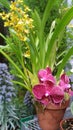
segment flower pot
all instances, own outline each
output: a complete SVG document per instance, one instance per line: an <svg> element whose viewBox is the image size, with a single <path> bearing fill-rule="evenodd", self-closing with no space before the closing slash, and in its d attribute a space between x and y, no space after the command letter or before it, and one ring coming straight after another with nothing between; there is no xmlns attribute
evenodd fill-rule
<svg viewBox="0 0 73 130"><path fill-rule="evenodd" d="M68 119L63 119L60 123L60 130L73 130L73 118L66 118Z"/></svg>
<svg viewBox="0 0 73 130"><path fill-rule="evenodd" d="M59 106L57 106L53 104L49 104L44 110L40 107L36 107L38 120L40 128L42 128L42 130L58 130L60 125L60 121L61 121L64 115L66 109L69 104L69 101L65 101L67 102L63 103Z"/></svg>

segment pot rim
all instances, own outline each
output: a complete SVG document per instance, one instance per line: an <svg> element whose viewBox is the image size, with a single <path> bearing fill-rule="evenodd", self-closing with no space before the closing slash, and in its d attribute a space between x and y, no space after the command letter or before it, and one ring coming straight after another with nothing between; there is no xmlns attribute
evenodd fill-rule
<svg viewBox="0 0 73 130"><path fill-rule="evenodd" d="M50 103L50 104L46 106L46 110L47 109L59 110L62 109L60 110L65 109L69 106L70 99L64 102L60 105L58 105L58 106L52 103Z"/></svg>
<svg viewBox="0 0 73 130"><path fill-rule="evenodd" d="M64 130L62 126L63 122L65 122L67 120L73 120L73 117L69 117L71 118L66 118L61 120L60 123L60 129L63 130Z"/></svg>

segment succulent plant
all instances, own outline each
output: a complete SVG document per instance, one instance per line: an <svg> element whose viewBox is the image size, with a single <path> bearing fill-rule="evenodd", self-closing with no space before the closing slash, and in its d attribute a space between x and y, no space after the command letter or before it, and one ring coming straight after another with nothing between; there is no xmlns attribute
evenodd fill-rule
<svg viewBox="0 0 73 130"><path fill-rule="evenodd" d="M3 103L5 98L6 103L7 102L11 102L13 96L15 96L15 94L13 84L11 81L12 79L12 77L8 71L7 65L5 64L0 63L0 103Z"/></svg>
<svg viewBox="0 0 73 130"><path fill-rule="evenodd" d="M0 120L1 130L9 130L7 129L11 130L15 130L15 123L17 122L18 118L17 118L15 110L16 110L14 104L13 106L12 98L13 100L13 96L15 96L15 90L13 86L13 83L11 81L13 78L12 74L11 76L9 72L8 73L8 68L6 64L2 63L0 63Z"/></svg>
<svg viewBox="0 0 73 130"><path fill-rule="evenodd" d="M36 113L35 107L34 106L34 102L30 92L28 91L27 91L24 97L24 104L26 107L28 112L29 112L28 115L32 115ZM30 110L31 111L29 111L29 110Z"/></svg>

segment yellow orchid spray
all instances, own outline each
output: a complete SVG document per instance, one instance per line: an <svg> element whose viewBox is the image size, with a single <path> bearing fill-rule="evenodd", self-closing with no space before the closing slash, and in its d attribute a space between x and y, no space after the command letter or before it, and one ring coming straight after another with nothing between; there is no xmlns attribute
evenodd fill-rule
<svg viewBox="0 0 73 130"><path fill-rule="evenodd" d="M10 9L9 13L5 13L5 12L0 13L0 15L4 21L4 26L6 27L10 27L15 30L16 35L19 37L21 41L26 41L27 40L29 36L30 30L31 29L33 28L33 23L32 25L33 21L29 16L28 13L30 10L28 6L24 5L24 4L22 0L18 0L14 2L11 2Z"/></svg>

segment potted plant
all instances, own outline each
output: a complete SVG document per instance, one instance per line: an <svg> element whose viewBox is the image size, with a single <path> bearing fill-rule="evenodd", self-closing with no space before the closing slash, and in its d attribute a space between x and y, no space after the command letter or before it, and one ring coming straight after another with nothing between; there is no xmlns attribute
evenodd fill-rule
<svg viewBox="0 0 73 130"><path fill-rule="evenodd" d="M39 123L42 129L44 130L46 130L44 129L49 130L47 129L54 130L52 129L57 130L59 127L60 122L64 115L64 113L66 109L69 104L70 93L71 94L72 94L71 87L69 83L69 79L67 75L66 74L62 74L59 80L57 82L56 80L54 76L53 76L50 68L48 67L45 69L39 70L38 74L39 82L39 83L34 86L32 90L33 94L35 98L35 101L38 103L35 103L38 117L39 121ZM51 121L52 119L52 123Z"/></svg>
<svg viewBox="0 0 73 130"><path fill-rule="evenodd" d="M63 119L60 123L60 129L63 130L72 130L73 128L73 118L66 118L68 119Z"/></svg>
<svg viewBox="0 0 73 130"><path fill-rule="evenodd" d="M61 130L65 130L69 129L69 130L73 129L73 102L71 102L70 107L69 111L68 109L68 115L67 113L68 117L67 115L64 119L61 120L60 124L60 128Z"/></svg>
<svg viewBox="0 0 73 130"><path fill-rule="evenodd" d="M0 53L4 55L10 62L12 65L14 75L18 77L18 80L14 81L13 82L22 86L26 89L31 93L33 100L34 96L39 103L40 101L42 105L43 104L42 99L42 97L46 98L47 97L51 95L49 94L56 96L57 95L58 99L56 97L50 100L52 102L51 105L57 104L55 105L58 110L62 103L64 103L67 100L71 93L71 90L69 84L69 79L65 73L64 72L64 68L68 60L73 54L73 47L69 48L69 50L64 50L66 51L60 54L64 54L64 57L57 63L56 61L57 55L56 55L62 40L64 32L64 30L67 25L73 17L73 7L70 8L59 21L56 26L56 21L53 21L51 26L50 31L45 37L44 32L44 30L51 10L56 0L53 2L50 0L47 3L43 16L42 20L36 10L32 14L32 20L28 12L29 8L25 6L23 1L21 0L15 0L17 1L11 3L9 13L4 13L6 12L1 13L0 16L4 19L5 23L5 26L9 26L9 33L10 35L6 37L1 34L0 35L4 38L6 42L6 46L0 46ZM38 97L36 94L38 88L38 90L40 90ZM43 110L45 110L46 107L47 109L47 105L45 105ZM51 92L51 89L56 89L55 91L53 90ZM47 85L48 90L46 90L46 85ZM57 94L57 90L58 89L59 94ZM49 83L51 87L50 89L49 87ZM46 91L47 91L46 95L45 94ZM55 130L58 128L57 126ZM47 103L47 98L46 101ZM49 101L48 104L49 106ZM37 85L37 89L36 88Z"/></svg>

